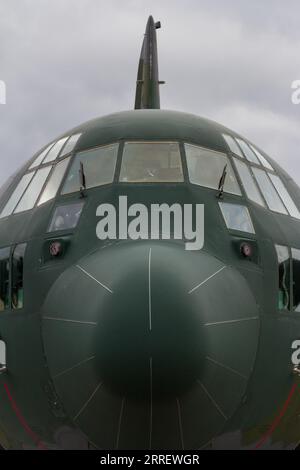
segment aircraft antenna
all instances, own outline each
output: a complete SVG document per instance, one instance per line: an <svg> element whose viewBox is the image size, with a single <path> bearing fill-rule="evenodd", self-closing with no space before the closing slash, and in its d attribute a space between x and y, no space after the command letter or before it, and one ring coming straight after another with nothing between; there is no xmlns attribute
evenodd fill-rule
<svg viewBox="0 0 300 470"><path fill-rule="evenodd" d="M156 30L162 27L160 22L155 22L151 15L148 20L145 33L140 56L138 69L135 102L135 109L160 109L160 98L159 85L166 82L159 81L158 74L158 64L157 39Z"/></svg>

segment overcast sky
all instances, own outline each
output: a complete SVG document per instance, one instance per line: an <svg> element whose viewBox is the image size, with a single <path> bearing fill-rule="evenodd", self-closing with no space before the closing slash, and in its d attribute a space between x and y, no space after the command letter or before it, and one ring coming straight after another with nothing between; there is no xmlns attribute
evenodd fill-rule
<svg viewBox="0 0 300 470"><path fill-rule="evenodd" d="M300 77L300 0L251 0L142 0L0 0L0 80L5 81L7 88L7 105L0 105L0 158L1 166L0 183L47 142L71 128L94 117L133 108L138 59L146 23L149 13L162 22L162 29L158 31L160 78L168 83L161 88L161 108L191 112L215 120L235 130L256 143L274 158L300 183L300 106L291 103L291 83Z"/></svg>

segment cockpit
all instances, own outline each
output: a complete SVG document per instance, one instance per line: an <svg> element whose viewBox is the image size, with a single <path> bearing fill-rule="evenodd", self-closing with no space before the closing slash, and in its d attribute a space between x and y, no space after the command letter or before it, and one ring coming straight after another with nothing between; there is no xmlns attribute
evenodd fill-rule
<svg viewBox="0 0 300 470"><path fill-rule="evenodd" d="M224 178L221 191L236 196L245 197L251 202L274 212L300 219L299 211L283 182L274 170L271 164L259 150L247 141L228 134L223 134L224 143L227 147L227 152L211 150L189 142L157 141L132 141L109 144L78 152L74 151L82 134L78 133L58 140L47 147L36 156L2 208L0 218L24 212L40 206L60 195L69 195L80 191L83 175L85 190L110 184L189 184L215 190L220 189L220 181ZM225 222L228 228L255 233L248 208L244 204L218 201ZM79 203L69 210L66 225L66 206L58 207L49 228L49 231L61 230L66 226L70 228L77 225L83 204Z"/></svg>

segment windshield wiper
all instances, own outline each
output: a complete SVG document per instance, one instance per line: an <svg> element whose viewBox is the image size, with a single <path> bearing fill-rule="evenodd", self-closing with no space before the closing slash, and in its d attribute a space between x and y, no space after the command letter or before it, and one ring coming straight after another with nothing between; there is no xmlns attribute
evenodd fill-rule
<svg viewBox="0 0 300 470"><path fill-rule="evenodd" d="M227 164L225 164L221 177L219 183L218 188L218 192L217 196L220 200L223 197L224 187L226 179L227 173Z"/></svg>

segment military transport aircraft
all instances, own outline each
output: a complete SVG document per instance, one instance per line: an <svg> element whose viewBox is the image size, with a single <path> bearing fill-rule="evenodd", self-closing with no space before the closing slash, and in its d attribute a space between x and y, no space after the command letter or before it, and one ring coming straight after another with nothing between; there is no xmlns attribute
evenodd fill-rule
<svg viewBox="0 0 300 470"><path fill-rule="evenodd" d="M149 17L139 63L134 110L98 118L66 132L39 151L2 187L0 203L0 444L7 449L236 449L295 448L300 440L300 391L298 357L300 328L300 190L283 169L252 142L223 126L195 115L160 109L156 30L161 26ZM129 226L107 227L107 237L103 236L98 224L111 207L118 208L122 197L128 208L128 220L142 208L199 205L204 208L204 239L200 249L186 249L187 234L167 239L168 222L151 237L145 223L139 237L136 220L135 239L128 237Z"/></svg>

